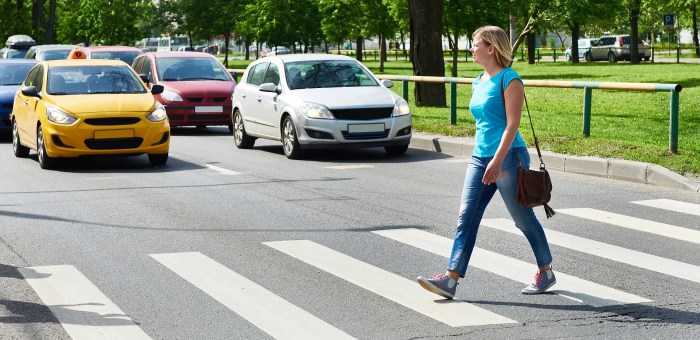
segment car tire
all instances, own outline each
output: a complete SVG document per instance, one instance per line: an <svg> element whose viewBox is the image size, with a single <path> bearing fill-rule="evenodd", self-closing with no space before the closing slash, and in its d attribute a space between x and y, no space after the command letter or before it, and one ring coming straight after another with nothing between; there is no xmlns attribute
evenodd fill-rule
<svg viewBox="0 0 700 340"><path fill-rule="evenodd" d="M282 128L282 137L283 149L286 156L290 159L298 159L302 157L302 152L297 136L295 127L291 117L287 116L283 121Z"/></svg>
<svg viewBox="0 0 700 340"><path fill-rule="evenodd" d="M584 55L586 62L592 62L593 60L592 56L590 52L589 52Z"/></svg>
<svg viewBox="0 0 700 340"><path fill-rule="evenodd" d="M45 141L43 131L43 129L40 125L37 129L37 156L39 164L42 169L51 169L55 167L56 159L48 155L45 145Z"/></svg>
<svg viewBox="0 0 700 340"><path fill-rule="evenodd" d="M166 164L168 159L168 153L163 153L165 154L148 154L148 158L151 165L156 166L161 166Z"/></svg>
<svg viewBox="0 0 700 340"><path fill-rule="evenodd" d="M645 62L646 61L649 61L650 59L650 57L644 57Z"/></svg>
<svg viewBox="0 0 700 340"><path fill-rule="evenodd" d="M13 152L16 157L22 158L26 158L28 155L30 150L26 147L21 144L16 121L13 118L12 123L12 134Z"/></svg>
<svg viewBox="0 0 700 340"><path fill-rule="evenodd" d="M610 52L609 54L608 52L608 61L612 63L613 63L617 62L617 58L616 60L614 53Z"/></svg>
<svg viewBox="0 0 700 340"><path fill-rule="evenodd" d="M408 145L398 145L394 146L386 146L384 147L387 154L394 156L395 155L401 155L405 154L408 148Z"/></svg>
<svg viewBox="0 0 700 340"><path fill-rule="evenodd" d="M234 142L238 149L247 149L252 148L254 144L256 139L247 135L243 122L242 116L239 110L236 110L234 113L232 128L231 128L234 138Z"/></svg>

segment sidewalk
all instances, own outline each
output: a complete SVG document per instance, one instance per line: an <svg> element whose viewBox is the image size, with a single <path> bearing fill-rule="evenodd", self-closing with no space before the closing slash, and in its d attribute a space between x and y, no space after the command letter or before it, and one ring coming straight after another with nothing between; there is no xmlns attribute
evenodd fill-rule
<svg viewBox="0 0 700 340"><path fill-rule="evenodd" d="M692 191L700 193L700 183L655 164L617 159L611 159L583 156L578 156L559 154L547 151L542 151L542 158L548 169L608 178L652 185ZM471 156L474 144L472 138L462 137L452 137L419 133L414 132L409 147L438 152L455 156ZM531 168L539 167L536 148L528 148L531 158Z"/></svg>

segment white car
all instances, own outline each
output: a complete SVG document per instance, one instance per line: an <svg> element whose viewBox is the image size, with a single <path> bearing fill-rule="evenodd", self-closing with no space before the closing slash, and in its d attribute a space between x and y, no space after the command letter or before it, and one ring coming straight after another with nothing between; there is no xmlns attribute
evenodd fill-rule
<svg viewBox="0 0 700 340"><path fill-rule="evenodd" d="M390 80L379 81L365 66L353 58L337 55L311 54L289 54L259 59L248 66L233 94L233 133L236 146L243 149L253 147L256 137L282 141L285 155L292 159L301 157L303 149L384 147L387 153L393 155L406 153L412 134L410 109L407 102L388 88L394 86Z"/></svg>

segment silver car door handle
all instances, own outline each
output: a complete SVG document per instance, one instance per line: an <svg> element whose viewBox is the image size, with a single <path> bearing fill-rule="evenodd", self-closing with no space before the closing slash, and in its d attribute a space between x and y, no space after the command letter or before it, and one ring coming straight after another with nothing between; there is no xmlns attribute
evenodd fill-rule
<svg viewBox="0 0 700 340"><path fill-rule="evenodd" d="M242 96L242 98L246 98L246 94L244 93L240 96Z"/></svg>
<svg viewBox="0 0 700 340"><path fill-rule="evenodd" d="M259 96L257 99L258 102L261 102L262 100L261 96L260 98Z"/></svg>

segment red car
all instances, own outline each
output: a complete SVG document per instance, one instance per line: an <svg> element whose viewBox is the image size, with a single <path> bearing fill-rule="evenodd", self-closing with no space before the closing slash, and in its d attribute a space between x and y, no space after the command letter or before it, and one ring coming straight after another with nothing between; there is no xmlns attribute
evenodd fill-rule
<svg viewBox="0 0 700 340"><path fill-rule="evenodd" d="M136 58L132 66L135 71L142 76L142 79L150 85L155 84L163 85L165 89L163 93L154 96L165 106L171 126L192 126L203 127L217 125L223 125L228 126L231 132L233 128L231 115L232 105L231 99L236 83L233 77L221 63L212 55L199 52L149 52L141 55Z"/></svg>
<svg viewBox="0 0 700 340"><path fill-rule="evenodd" d="M142 53L140 49L134 47L122 46L93 46L81 48L86 53L87 59L104 59L119 60L123 61L129 65L131 65L137 56Z"/></svg>

